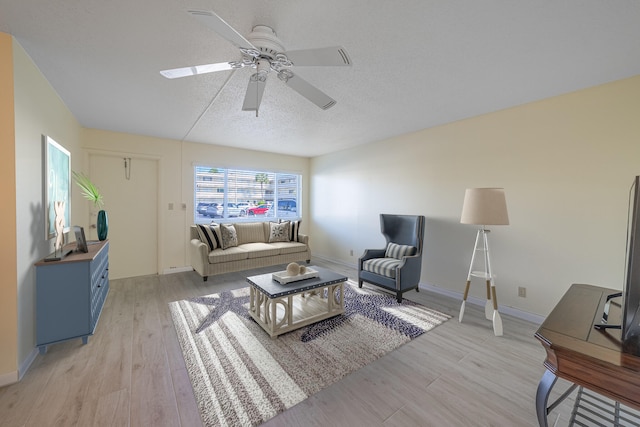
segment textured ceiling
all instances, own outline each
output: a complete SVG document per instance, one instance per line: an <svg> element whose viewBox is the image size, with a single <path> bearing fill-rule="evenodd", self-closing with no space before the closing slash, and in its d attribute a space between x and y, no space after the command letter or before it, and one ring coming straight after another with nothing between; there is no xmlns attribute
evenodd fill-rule
<svg viewBox="0 0 640 427"><path fill-rule="evenodd" d="M640 74L640 2L633 0L504 0L500 1L474 0L327 0L208 0L0 0L0 31L13 34L83 126L93 128L304 156L318 155ZM240 111L251 69L227 71L172 80L161 77L159 70L241 59L236 47L187 13L188 9L213 10L245 37L257 23L273 27L287 50L343 45L352 58L353 67L297 67L294 72L338 101L330 110L322 110L286 86L271 72L258 114Z"/></svg>

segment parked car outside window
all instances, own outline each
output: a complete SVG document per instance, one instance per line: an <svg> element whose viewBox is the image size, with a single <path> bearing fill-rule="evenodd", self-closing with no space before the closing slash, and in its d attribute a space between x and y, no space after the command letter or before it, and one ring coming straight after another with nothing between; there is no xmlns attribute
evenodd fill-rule
<svg viewBox="0 0 640 427"><path fill-rule="evenodd" d="M297 204L296 200L288 199L283 199L278 201L277 216L297 216Z"/></svg>
<svg viewBox="0 0 640 427"><path fill-rule="evenodd" d="M247 211L248 216L265 215L269 210L269 206L265 204L262 204L257 206L248 208Z"/></svg>
<svg viewBox="0 0 640 427"><path fill-rule="evenodd" d="M239 216L245 216L247 215L247 211L252 205L248 204L250 203L243 202L241 202L236 204L239 210Z"/></svg>
<svg viewBox="0 0 640 427"><path fill-rule="evenodd" d="M226 205L227 211L226 213L227 217L236 217L240 216L241 210L235 203L228 202ZM218 209L220 216L223 216L223 210L224 206L219 204Z"/></svg>
<svg viewBox="0 0 640 427"><path fill-rule="evenodd" d="M197 204L196 211L197 213L201 215L206 215L207 206L208 207L213 203L205 202L200 202Z"/></svg>
<svg viewBox="0 0 640 427"><path fill-rule="evenodd" d="M222 206L217 204L218 203L212 203L206 208L206 212L205 215L211 217L211 218L222 217Z"/></svg>

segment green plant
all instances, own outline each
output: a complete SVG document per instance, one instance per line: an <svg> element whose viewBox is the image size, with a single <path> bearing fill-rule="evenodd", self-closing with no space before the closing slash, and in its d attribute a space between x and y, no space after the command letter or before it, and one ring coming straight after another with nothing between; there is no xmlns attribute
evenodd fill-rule
<svg viewBox="0 0 640 427"><path fill-rule="evenodd" d="M97 207L102 207L104 203L103 198L99 190L90 180L85 174L73 171L73 178L76 183L80 188L82 192L83 197L92 202Z"/></svg>

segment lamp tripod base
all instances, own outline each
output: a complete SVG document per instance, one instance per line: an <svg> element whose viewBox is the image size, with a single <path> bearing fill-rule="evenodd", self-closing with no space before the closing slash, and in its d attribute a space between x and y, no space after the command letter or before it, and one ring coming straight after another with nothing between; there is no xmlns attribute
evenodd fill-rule
<svg viewBox="0 0 640 427"><path fill-rule="evenodd" d="M472 276L485 278L486 284L486 294L487 300L485 306L485 319L492 321L494 334L496 336L503 336L503 329L502 320L498 308L496 288L493 279L491 268L487 233L491 230L486 230L484 227L478 230L475 246L471 261L463 298L460 309L459 318L459 322L462 322L471 282ZM484 252L484 272L473 271L475 256L477 251Z"/></svg>

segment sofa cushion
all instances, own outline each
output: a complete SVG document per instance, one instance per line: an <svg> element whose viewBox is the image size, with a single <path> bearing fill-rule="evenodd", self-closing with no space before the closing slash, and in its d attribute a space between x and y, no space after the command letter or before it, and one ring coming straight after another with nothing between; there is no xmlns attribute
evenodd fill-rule
<svg viewBox="0 0 640 427"><path fill-rule="evenodd" d="M257 243L248 243L240 245L239 247L247 251L249 259L265 257L276 256L280 254L280 250L279 248L267 243L255 242Z"/></svg>
<svg viewBox="0 0 640 427"><path fill-rule="evenodd" d="M207 224L197 224L196 226L199 238L202 242L208 245L210 251L221 247L220 238L220 226L217 224L205 225Z"/></svg>
<svg viewBox="0 0 640 427"><path fill-rule="evenodd" d="M270 244L270 246L278 248L280 252L281 255L307 251L307 247L305 244L296 242L276 242Z"/></svg>
<svg viewBox="0 0 640 427"><path fill-rule="evenodd" d="M385 256L386 257L394 258L399 260L406 256L413 256L416 252L416 248L413 246L405 245L401 245L389 242L386 249Z"/></svg>
<svg viewBox="0 0 640 427"><path fill-rule="evenodd" d="M244 260L248 258L248 253L245 249L238 247L231 247L225 250L219 248L210 252L208 256L209 263L213 264Z"/></svg>
<svg viewBox="0 0 640 427"><path fill-rule="evenodd" d="M388 257L386 258L375 258L364 261L363 264L362 269L370 272L391 278L395 278L396 274L396 269L403 261L393 258Z"/></svg>
<svg viewBox="0 0 640 427"><path fill-rule="evenodd" d="M268 243L279 242L289 242L290 240L289 230L290 226L290 221L278 223L270 222L269 225L269 236Z"/></svg>
<svg viewBox="0 0 640 427"><path fill-rule="evenodd" d="M238 246L238 240L236 230L234 225L222 224L220 229L221 231L221 237L222 249L225 250L229 248Z"/></svg>
<svg viewBox="0 0 640 427"><path fill-rule="evenodd" d="M262 222L255 222L253 223L235 223L236 230L238 238L238 245L249 243L259 242L266 243L267 241L265 234L265 230L264 226Z"/></svg>
<svg viewBox="0 0 640 427"><path fill-rule="evenodd" d="M301 221L301 220L294 221L286 220L280 220L280 223L289 223L289 241L294 242L299 242L299 229Z"/></svg>

